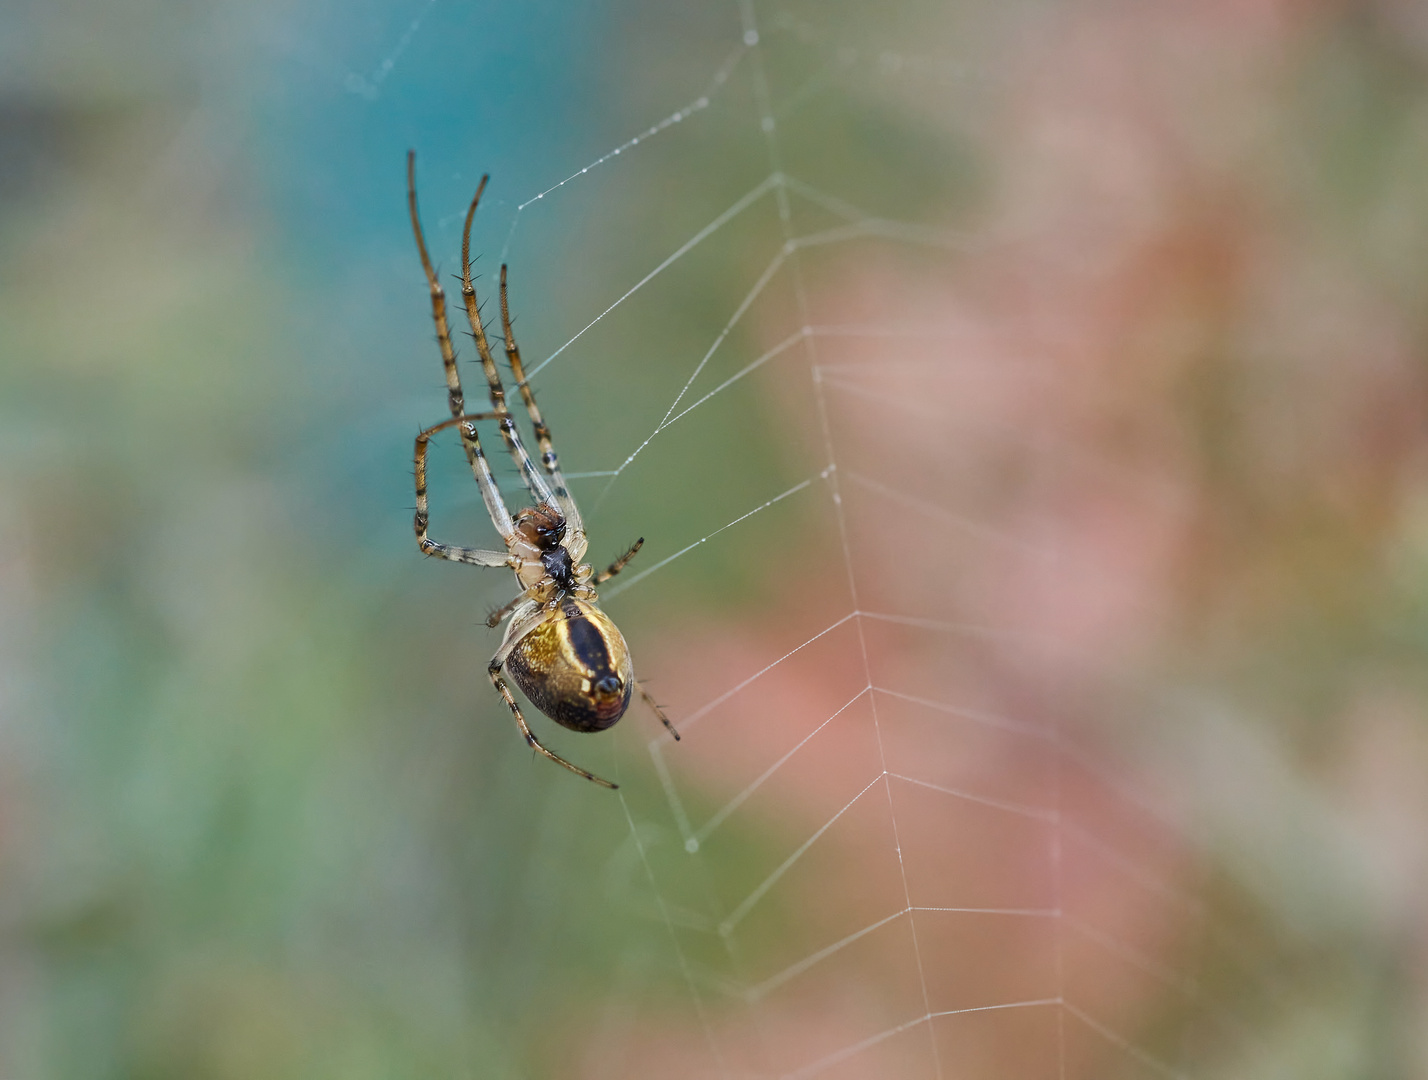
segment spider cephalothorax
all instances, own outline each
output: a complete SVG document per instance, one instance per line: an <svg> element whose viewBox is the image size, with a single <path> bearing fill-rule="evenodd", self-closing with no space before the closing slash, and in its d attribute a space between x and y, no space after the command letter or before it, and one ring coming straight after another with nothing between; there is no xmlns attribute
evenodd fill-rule
<svg viewBox="0 0 1428 1080"><path fill-rule="evenodd" d="M611 619L598 606L595 587L619 573L644 543L642 538L598 576L582 559L588 546L579 511L565 484L550 435L527 382L511 326L505 264L500 270L500 305L506 355L541 449L542 476L524 448L484 331L472 281L469 246L472 221L487 179L483 177L467 212L462 241L462 297L487 384L492 411L466 414L442 290L428 255L418 217L414 175L414 153L408 153L408 208L431 299L432 312L444 366L451 419L421 431L415 445L416 510L413 525L423 554L462 563L514 570L521 592L487 620L492 628L509 616L502 643L489 663L489 678L510 709L529 745L550 759L598 784L616 787L540 745L501 675L506 670L534 705L564 727L585 732L605 730L625 713L633 691L637 689L675 739L679 738L669 720L635 678L626 642ZM431 436L455 426L491 519L506 547L505 553L442 544L428 537L426 457ZM534 503L513 515L507 510L479 441L475 422L494 419Z"/></svg>
<svg viewBox="0 0 1428 1080"><path fill-rule="evenodd" d="M546 506L538 506L521 510L512 521L516 535L514 550L526 556L526 561L518 571L518 576L527 588L539 588L545 603L554 602L583 588L593 597L593 591L586 584L593 572L590 565L578 563L578 557L564 541L566 533L566 520L558 511Z"/></svg>

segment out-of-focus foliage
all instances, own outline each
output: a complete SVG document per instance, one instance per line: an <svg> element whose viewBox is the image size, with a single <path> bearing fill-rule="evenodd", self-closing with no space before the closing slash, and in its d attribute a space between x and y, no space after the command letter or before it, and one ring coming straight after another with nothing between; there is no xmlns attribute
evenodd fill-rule
<svg viewBox="0 0 1428 1080"><path fill-rule="evenodd" d="M0 16L0 1075L7 1077L533 1077L604 1068L600 1039L635 1009L674 1015L687 978L668 958L669 912L647 887L642 848L674 850L669 834L630 828L621 802L528 755L486 680L486 612L508 599L508 578L420 560L409 535L410 436L443 412L439 365L403 210L403 153L415 146L432 248L451 272L463 205L481 170L494 176L478 233L486 291L508 240L517 324L528 361L543 358L768 172L745 72L682 128L650 141L636 167L594 173L514 220L515 206L697 96L740 38L738 5L391 5L23 4ZM1203 895L1218 921L1255 947L1211 949L1198 978L1254 1037L1197 1062L1210 1076L1411 1076L1428 1067L1423 907L1428 777L1428 369L1428 23L1412 4L1183 4L1171 13L908 3L891 23L880 5L758 5L786 167L885 218L997 229L948 295L1005 315L1095 325L1060 361L1079 397L1040 414L1141 477L1170 475L1191 508L1163 533L1106 520L1105 565L1156 549L1158 617L1099 643L1157 689L1134 708L1105 707L1103 736L1152 759L1179 727L1184 783L1212 849ZM654 423L762 266L775 222L771 203L607 318L536 384L570 471L612 469ZM643 533L652 562L748 511L748 490L783 491L818 461L776 393L749 379L709 408L709 437L657 443L618 487L584 479L598 562ZM720 621L728 638L807 599L792 526L777 553L732 530L685 572L614 607L637 655L676 656L683 627ZM562 753L657 799L635 712L606 740L550 737ZM436 478L435 536L486 542L491 535L451 445ZM803 833L774 819L744 826L708 873L740 872ZM881 34L969 64L927 68L857 48ZM1167 997L1142 1040L1166 1058L1177 1005ZM789 331L751 324L735 334L750 357ZM793 894L775 896L774 929L804 917ZM809 291L836 293L838 272L809 269ZM1079 182L1092 200L1064 215Z"/></svg>

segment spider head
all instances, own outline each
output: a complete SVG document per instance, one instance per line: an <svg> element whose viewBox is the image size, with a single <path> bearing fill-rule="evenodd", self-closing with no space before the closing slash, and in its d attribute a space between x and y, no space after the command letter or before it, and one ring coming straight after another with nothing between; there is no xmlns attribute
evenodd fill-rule
<svg viewBox="0 0 1428 1080"><path fill-rule="evenodd" d="M542 551L548 551L560 545L565 535L566 523L564 516L555 508L547 505L539 505L521 510L517 515L514 524L516 532L526 541Z"/></svg>

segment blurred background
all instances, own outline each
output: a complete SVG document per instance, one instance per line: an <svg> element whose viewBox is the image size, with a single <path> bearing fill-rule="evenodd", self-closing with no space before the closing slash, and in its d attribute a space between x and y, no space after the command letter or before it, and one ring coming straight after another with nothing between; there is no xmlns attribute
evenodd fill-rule
<svg viewBox="0 0 1428 1080"><path fill-rule="evenodd" d="M436 0L85 3L11 0L0 17L0 1073L11 1078L468 1077L1428 1078L1428 8L1411 0L1118 3L464 3ZM407 149L415 148L426 235L444 276L457 271L462 213L480 175L492 174L472 241L488 318L497 266L508 259L520 344L602 564L644 535L641 556L605 593L644 677L685 733L676 746L638 705L607 735L574 736L527 710L549 746L623 786L614 795L530 755L484 675L509 577L421 559L410 536L412 435L445 414L441 368L403 200ZM435 447L432 535L457 544L496 542L454 440ZM480 401L473 349L462 339L469 402Z"/></svg>

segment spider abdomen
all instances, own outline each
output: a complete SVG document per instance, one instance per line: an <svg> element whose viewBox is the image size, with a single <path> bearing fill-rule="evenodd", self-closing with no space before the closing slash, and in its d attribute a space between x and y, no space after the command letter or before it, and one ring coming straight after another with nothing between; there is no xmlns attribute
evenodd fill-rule
<svg viewBox="0 0 1428 1080"><path fill-rule="evenodd" d="M562 603L559 613L526 634L509 654L505 668L525 695L546 715L568 729L584 732L601 731L613 725L626 712L633 685L633 670L626 643L613 621L596 606L569 598Z"/></svg>

